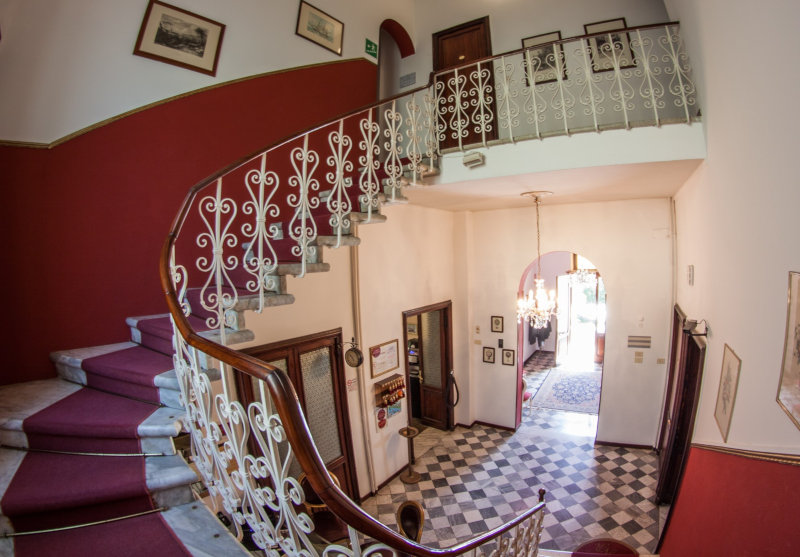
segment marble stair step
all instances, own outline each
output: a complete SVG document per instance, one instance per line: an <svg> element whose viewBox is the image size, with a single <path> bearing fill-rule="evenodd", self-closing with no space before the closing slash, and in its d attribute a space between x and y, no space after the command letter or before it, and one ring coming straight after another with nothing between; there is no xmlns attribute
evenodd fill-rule
<svg viewBox="0 0 800 557"><path fill-rule="evenodd" d="M90 387L90 379L82 365L84 360L118 351L134 348L140 345L133 342L122 342L113 344L54 352L50 356L56 367L59 377L67 381ZM152 389L156 389L155 400L144 396L130 396L134 398L156 402L175 409L182 409L179 398L180 394L178 382L174 369L168 369L152 378ZM218 370L213 368L206 371L212 381L220 376ZM104 384L102 390L107 390L112 387Z"/></svg>
<svg viewBox="0 0 800 557"><path fill-rule="evenodd" d="M70 517L73 509L81 509L91 505L112 506L118 501L123 502L130 498L130 487L98 478L98 461L102 468L113 469L115 460L136 459L135 466L140 466L139 461L144 460L144 472L145 488L155 508L167 508L191 503L196 500L191 485L198 481L198 477L179 455L143 457L66 455L45 453L30 453L20 450L0 448L0 499L3 503L0 513L0 535L13 532L15 517L45 516L54 513ZM24 485L32 486L31 496L22 499L6 495L17 473L25 469L25 459L29 454L35 457L39 463L37 468L52 469L54 473L38 476L34 486L25 480ZM93 491L75 491L74 482L82 476L84 483L96 485ZM72 524L82 524L77 518L69 518ZM25 528L20 531L28 531L32 528Z"/></svg>
<svg viewBox="0 0 800 557"><path fill-rule="evenodd" d="M17 554L66 555L166 555L173 557L177 555L191 555L195 557L250 557L251 555L222 524L209 509L199 502L190 502L152 515L128 517L117 521L57 532L52 532L16 538L0 538L0 555L9 556ZM152 517L158 517L155 531L148 529L154 527Z"/></svg>
<svg viewBox="0 0 800 557"><path fill-rule="evenodd" d="M169 314L158 314L143 316L129 317L125 320L131 330L131 338L133 342L161 352L170 356L174 353L172 344L173 332ZM188 319L192 327L197 334L217 343L221 343L221 334L218 329L209 327L205 320L189 315ZM227 344L236 344L250 341L254 339L254 333L248 329L236 330L226 328L226 336ZM258 296L254 295L245 299L240 298L241 309L253 309L249 306L257 305Z"/></svg>
<svg viewBox="0 0 800 557"><path fill-rule="evenodd" d="M28 434L23 430L23 423L28 418L74 394L85 387L57 378L49 379L9 385L0 387L0 443L4 446L25 449L30 447ZM174 408L154 406L153 412L135 427L135 435L138 439L141 453L172 455L176 452L173 439L181 433L181 420L186 412ZM102 431L92 431L91 427L99 427L96 420L73 413L66 416L51 435L57 438L63 438L66 442L76 437L79 431L81 436L91 439L95 437L108 438L115 435L124 438L128 437L128 433L110 434L105 427ZM95 408L98 413L107 414L113 411L113 405L118 397L100 393L98 399L107 402L101 407Z"/></svg>

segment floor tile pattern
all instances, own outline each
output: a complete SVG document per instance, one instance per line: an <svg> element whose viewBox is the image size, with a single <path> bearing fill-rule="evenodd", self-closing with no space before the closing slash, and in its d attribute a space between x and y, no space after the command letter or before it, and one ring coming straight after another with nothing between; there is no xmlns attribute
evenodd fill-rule
<svg viewBox="0 0 800 557"><path fill-rule="evenodd" d="M600 537L609 537L626 542L642 553L653 553L658 536L659 514L653 499L656 477L656 457L651 451L599 446L595 448L596 415L533 408L529 414L523 413L523 425L514 433L481 425L444 432L430 428L418 436L416 469L422 476L420 483L407 485L396 478L363 504L364 509L390 527L396 528L395 509L405 499L419 500L427 513L421 542L432 547L447 547L502 524L536 503L540 487L547 490L547 506L541 548L571 551L585 541ZM531 369L528 375L533 379L536 372ZM547 367L537 372L545 376Z"/></svg>

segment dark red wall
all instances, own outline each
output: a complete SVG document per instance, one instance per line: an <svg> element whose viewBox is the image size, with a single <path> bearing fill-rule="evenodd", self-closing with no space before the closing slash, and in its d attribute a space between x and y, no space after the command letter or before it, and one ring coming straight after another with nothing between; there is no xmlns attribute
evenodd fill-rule
<svg viewBox="0 0 800 557"><path fill-rule="evenodd" d="M166 307L159 283L157 264L161 245L188 189L206 176L282 138L375 100L376 67L364 59L282 72L227 85L185 97L134 114L84 134L51 149L0 146L0 179L3 201L0 205L0 221L6 242L3 341L5 351L0 384L45 378L56 374L48 356L54 350L82 347L128 340L124 317L166 312Z"/></svg>
<svg viewBox="0 0 800 557"><path fill-rule="evenodd" d="M679 492L659 556L664 557L747 557L786 557L800 554L800 467L733 456L696 448L692 448Z"/></svg>

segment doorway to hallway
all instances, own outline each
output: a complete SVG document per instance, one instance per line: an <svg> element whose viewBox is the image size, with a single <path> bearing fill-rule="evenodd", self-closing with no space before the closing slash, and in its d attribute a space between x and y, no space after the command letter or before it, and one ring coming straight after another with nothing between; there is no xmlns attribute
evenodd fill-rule
<svg viewBox="0 0 800 557"><path fill-rule="evenodd" d="M530 265L521 282L521 289L533 286L533 268L537 270L546 290L556 290L557 310L544 327L536 328L526 323L521 324L519 353L523 355L520 383L527 392L520 395L527 399L518 418L521 423L540 410L574 413L571 419L584 435L595 435L600 401L605 345L605 286L599 272L590 261L580 255L568 252L549 252Z"/></svg>
<svg viewBox="0 0 800 557"><path fill-rule="evenodd" d="M403 323L406 369L406 383L408 387L410 425L424 427L430 426L442 430L450 429L453 425L452 374L452 302L448 301L403 312Z"/></svg>

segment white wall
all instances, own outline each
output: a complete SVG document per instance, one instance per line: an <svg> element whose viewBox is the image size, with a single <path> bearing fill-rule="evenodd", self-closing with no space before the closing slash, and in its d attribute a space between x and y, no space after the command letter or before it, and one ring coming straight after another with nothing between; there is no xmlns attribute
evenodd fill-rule
<svg viewBox="0 0 800 557"><path fill-rule="evenodd" d="M608 314L604 371L597 439L608 442L649 445L655 443L666 369L657 359L666 358L672 286L670 220L670 202L665 199L541 206L542 252L565 251L581 254L593 262L602 273L607 290ZM496 346L497 335L489 332L489 317L503 314L506 323L515 323L515 301L521 275L530 262L533 251L529 242L522 241L521 230L528 230L535 219L535 208L478 212L472 215L475 237L472 299L473 325L481 327L481 334L472 336L482 344ZM481 363L481 346L471 344L474 373L472 389L476 392L474 413L479 420L511 427L514 423L514 405L497 402L514 400L516 389L516 368ZM627 348L627 335L652 335L652 348L646 351L643 364L634 364L632 349ZM516 343L516 327L501 336L509 347Z"/></svg>
<svg viewBox="0 0 800 557"><path fill-rule="evenodd" d="M800 171L796 137L800 124L800 114L794 109L800 78L792 62L800 58L800 44L795 38L800 6L797 2L770 0L757 5L741 0L697 2L690 0L667 0L671 16L682 21L682 33L695 68L707 132L708 158L676 196L677 226L677 301L692 319L707 319L711 328L693 442L723 444L714 416L724 345L728 343L742 360L740 381L727 444L740 448L800 453L800 433L776 403L785 331L788 271L800 271L800 251L796 242L800 234L798 175ZM695 265L695 285L689 286L684 277L687 265ZM740 39L760 29L758 40L748 43Z"/></svg>
<svg viewBox="0 0 800 557"><path fill-rule="evenodd" d="M464 368L465 337L457 329L459 322L463 322L464 302L457 295L456 260L453 249L456 218L452 213L408 205L395 205L382 209L389 219L386 223L359 227L358 234L362 241L359 250L363 342L366 349L398 338L402 350L403 326L402 312L435 303L452 300L454 317L454 366L459 386L468 383L468 370ZM386 428L378 429L373 407L367 410L373 443L376 481L379 485L401 469L408 463L407 441L396 432L408 422L408 398L402 400L402 412L389 420ZM371 379L368 361L364 367L363 381L371 394L373 384L386 376ZM457 409L461 411L468 406L468 398L462 400ZM399 373L405 373L404 363L401 356Z"/></svg>
<svg viewBox="0 0 800 557"><path fill-rule="evenodd" d="M523 38L553 31L560 30L563 38L585 34L583 24L625 16L628 27L666 21L667 15L662 0L606 0L602 2L591 0L573 0L567 5L561 0L505 0L501 2L487 2L483 0L415 0L416 11L413 31L409 30L416 48L416 54L401 61L400 74L417 72L417 83L414 87L424 85L432 68L432 34L462 23L489 15L493 54L497 54L521 48Z"/></svg>
<svg viewBox="0 0 800 557"><path fill-rule="evenodd" d="M7 140L48 143L95 123L156 101L193 90L244 77L287 68L359 57L376 60L364 54L366 38L378 43L380 23L386 18L395 19L411 32L414 28L412 0L371 0L367 2L343 2L339 0L314 0L313 5L344 22L343 53L341 57L295 34L299 0L170 0L171 4L226 25L216 77L132 55L148 0L4 0L0 5L0 76L0 139Z"/></svg>

